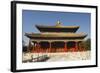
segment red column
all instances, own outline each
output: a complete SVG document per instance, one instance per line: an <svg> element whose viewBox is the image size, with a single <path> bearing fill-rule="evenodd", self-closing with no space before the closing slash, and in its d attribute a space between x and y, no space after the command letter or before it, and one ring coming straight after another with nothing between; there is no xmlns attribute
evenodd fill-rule
<svg viewBox="0 0 100 73"><path fill-rule="evenodd" d="M37 41L37 51L39 54L40 50L40 45Z"/></svg>
<svg viewBox="0 0 100 73"><path fill-rule="evenodd" d="M33 52L37 53L37 50L36 41L34 47L35 47L35 51Z"/></svg>
<svg viewBox="0 0 100 73"><path fill-rule="evenodd" d="M34 52L34 46L33 44L32 52ZM33 43L34 43L34 42L33 41Z"/></svg>
<svg viewBox="0 0 100 73"><path fill-rule="evenodd" d="M39 47L40 53L42 53L41 44L39 42Z"/></svg>
<svg viewBox="0 0 100 73"><path fill-rule="evenodd" d="M38 43L38 48L40 54L41 52L40 43Z"/></svg>
<svg viewBox="0 0 100 73"><path fill-rule="evenodd" d="M50 46L49 47L49 54L51 51L51 42L49 42Z"/></svg>
<svg viewBox="0 0 100 73"><path fill-rule="evenodd" d="M80 48L79 45L80 42L78 42L78 52Z"/></svg>
<svg viewBox="0 0 100 73"><path fill-rule="evenodd" d="M35 42L34 45L32 52L34 53L35 51Z"/></svg>
<svg viewBox="0 0 100 73"><path fill-rule="evenodd" d="M32 48L31 41L30 39L29 42L28 51L32 52Z"/></svg>
<svg viewBox="0 0 100 73"><path fill-rule="evenodd" d="M37 54L39 52L38 43L36 43Z"/></svg>
<svg viewBox="0 0 100 73"><path fill-rule="evenodd" d="M67 42L65 42L64 51L65 52L67 52Z"/></svg>
<svg viewBox="0 0 100 73"><path fill-rule="evenodd" d="M75 51L78 51L78 42L75 42Z"/></svg>

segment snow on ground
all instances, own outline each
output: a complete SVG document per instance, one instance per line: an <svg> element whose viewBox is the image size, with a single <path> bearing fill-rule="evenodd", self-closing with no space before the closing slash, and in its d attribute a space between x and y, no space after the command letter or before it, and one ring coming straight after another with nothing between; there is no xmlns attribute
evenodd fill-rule
<svg viewBox="0 0 100 73"><path fill-rule="evenodd" d="M86 51L82 52L71 52L57 53L23 53L23 59L22 57L23 61L26 60L30 60L30 59L38 57L44 55L46 55L50 58L45 62L50 62L54 61L52 62L57 61L68 61L81 60L87 60L91 59L91 52L89 51Z"/></svg>

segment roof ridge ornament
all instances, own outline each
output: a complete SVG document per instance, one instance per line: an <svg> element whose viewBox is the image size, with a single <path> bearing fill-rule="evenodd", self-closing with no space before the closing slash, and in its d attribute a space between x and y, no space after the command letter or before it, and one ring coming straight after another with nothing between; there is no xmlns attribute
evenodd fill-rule
<svg viewBox="0 0 100 73"><path fill-rule="evenodd" d="M61 26L61 22L59 21L57 21L56 26Z"/></svg>

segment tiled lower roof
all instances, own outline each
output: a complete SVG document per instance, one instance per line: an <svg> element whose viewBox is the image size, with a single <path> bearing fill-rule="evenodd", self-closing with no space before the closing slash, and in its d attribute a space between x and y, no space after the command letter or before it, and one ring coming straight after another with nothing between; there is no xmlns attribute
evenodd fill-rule
<svg viewBox="0 0 100 73"><path fill-rule="evenodd" d="M25 35L28 37L86 37L87 35L83 33L26 33Z"/></svg>

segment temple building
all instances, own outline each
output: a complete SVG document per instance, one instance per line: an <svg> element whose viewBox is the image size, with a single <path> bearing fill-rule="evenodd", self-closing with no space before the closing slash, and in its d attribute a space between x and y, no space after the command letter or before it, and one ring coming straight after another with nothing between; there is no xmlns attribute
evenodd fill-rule
<svg viewBox="0 0 100 73"><path fill-rule="evenodd" d="M83 49L80 47L80 44L84 39L87 35L83 33L76 33L76 32L79 28L79 26L63 26L60 22L59 20L56 24L57 25L52 26L42 25L36 25L36 28L41 32L37 33L25 33L25 37L26 35L29 39L29 47L28 47L31 52L38 53L43 53L41 52L49 53L64 52L73 51L75 52L79 50L79 49Z"/></svg>

